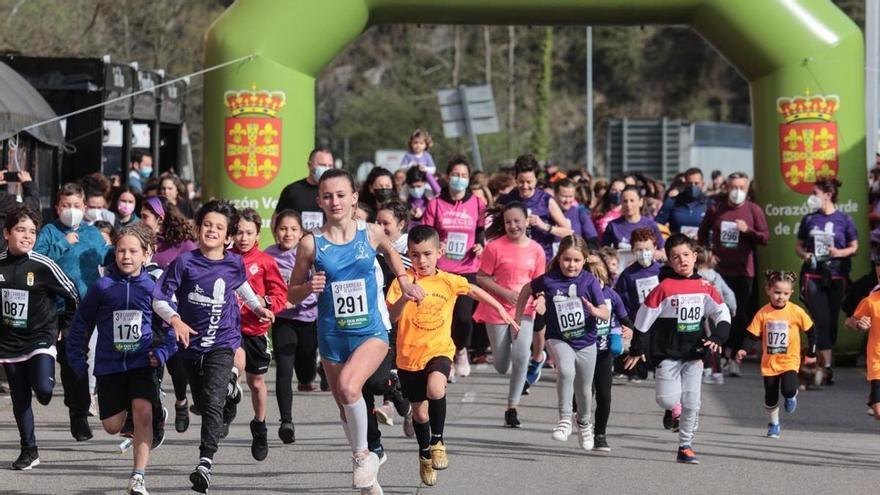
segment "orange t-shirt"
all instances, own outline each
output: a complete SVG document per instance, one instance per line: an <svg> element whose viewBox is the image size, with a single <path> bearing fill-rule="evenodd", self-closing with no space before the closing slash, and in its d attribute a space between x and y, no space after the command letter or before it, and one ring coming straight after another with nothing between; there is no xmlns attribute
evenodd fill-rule
<svg viewBox="0 0 880 495"><path fill-rule="evenodd" d="M451 332L453 309L458 296L469 294L470 285L467 279L461 276L438 270L434 276L416 278L412 269L406 272L425 291L425 298L418 304L411 301L406 303L397 324L396 353L396 363L398 368L408 371L421 371L433 357L443 356L454 359L455 347ZM399 282L396 278L391 284L386 299L390 308L402 295Z"/></svg>
<svg viewBox="0 0 880 495"><path fill-rule="evenodd" d="M869 330L866 354L867 376L867 381L880 380L880 292L874 292L861 301L852 317L859 319L866 316L871 318L871 325Z"/></svg>
<svg viewBox="0 0 880 495"><path fill-rule="evenodd" d="M747 330L751 334L762 339L762 354L761 371L763 376L776 376L788 371L798 371L800 367L801 356L800 333L812 328L813 322L809 315L799 305L789 302L781 309L777 309L768 303L757 312Z"/></svg>

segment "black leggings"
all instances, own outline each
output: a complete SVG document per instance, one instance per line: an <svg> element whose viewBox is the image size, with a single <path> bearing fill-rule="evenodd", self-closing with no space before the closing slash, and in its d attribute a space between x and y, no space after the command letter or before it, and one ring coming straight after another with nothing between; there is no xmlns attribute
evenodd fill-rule
<svg viewBox="0 0 880 495"><path fill-rule="evenodd" d="M802 296L805 300L806 307L814 321L814 329L817 333L817 350L831 350L836 342L838 331L838 318L846 287L845 280L837 278L831 279L829 283L825 284L822 279L804 278L802 282Z"/></svg>
<svg viewBox="0 0 880 495"><path fill-rule="evenodd" d="M880 380L871 380L869 383L869 394L868 405L872 406L880 401Z"/></svg>
<svg viewBox="0 0 880 495"><path fill-rule="evenodd" d="M38 354L25 361L14 363L5 363L4 367L10 388L14 414L20 436L20 446L25 447L36 447L36 442L34 430L34 417L31 405L32 390L40 404L47 405L51 400L54 386L55 366L55 360L50 354Z"/></svg>
<svg viewBox="0 0 880 495"><path fill-rule="evenodd" d="M596 435L604 435L610 414L613 365L614 360L609 350L604 350L597 353L593 385L594 385L596 405L594 424L594 430Z"/></svg>
<svg viewBox="0 0 880 495"><path fill-rule="evenodd" d="M394 359L393 353L389 351L385 358L378 368L366 381L362 389L362 394L367 407L368 429L367 433L368 443L368 448L373 451L381 446L381 432L374 412L376 395L383 395L388 391L391 384L391 371Z"/></svg>
<svg viewBox="0 0 880 495"><path fill-rule="evenodd" d="M780 375L764 377L765 401L765 406L769 408L773 408L777 406L779 398L779 394L781 389L782 396L787 399L793 397L798 393L799 383L797 372L793 371L786 371Z"/></svg>
<svg viewBox="0 0 880 495"><path fill-rule="evenodd" d="M747 327L750 323L755 314L754 303L754 277L727 275L722 275L722 278L734 293L736 298L737 307L736 314L732 317L730 334L724 347L731 350L733 355L743 347ZM713 371L720 371L720 363L717 358L713 363L719 363L718 367L712 367Z"/></svg>
<svg viewBox="0 0 880 495"><path fill-rule="evenodd" d="M72 418L86 418L89 413L89 409L91 402L91 398L89 390L89 380L88 373L79 376L72 370L68 364L66 354L66 346L67 340L64 338L56 343L57 353L57 358L60 369L60 376L63 388L64 404L69 410L69 416ZM87 337L84 342L88 341Z"/></svg>
<svg viewBox="0 0 880 495"><path fill-rule="evenodd" d="M466 297L458 297L455 303L453 311L452 328L452 335L457 351L466 348L470 345L473 323L473 316L474 308L473 299ZM474 284L476 280L476 275L472 273L470 274L461 274L469 283Z"/></svg>
<svg viewBox="0 0 880 495"><path fill-rule="evenodd" d="M187 397L187 389L188 383L185 369L184 368L182 360L183 358L179 356L179 353L175 353L166 361L166 367L169 375L171 376L175 397L177 401L182 403L186 401Z"/></svg>
<svg viewBox="0 0 880 495"><path fill-rule="evenodd" d="M300 384L310 384L315 380L316 374L317 345L316 328L316 322L304 322L278 318L272 328L272 344L274 357L276 364L276 395L282 422L292 422L292 399L293 395L292 384L294 372Z"/></svg>

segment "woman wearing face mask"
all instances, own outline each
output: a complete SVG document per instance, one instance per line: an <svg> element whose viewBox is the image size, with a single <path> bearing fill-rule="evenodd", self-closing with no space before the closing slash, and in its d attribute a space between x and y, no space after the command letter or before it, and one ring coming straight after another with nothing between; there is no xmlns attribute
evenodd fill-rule
<svg viewBox="0 0 880 495"><path fill-rule="evenodd" d="M483 233L485 222L486 203L471 193L469 186L471 169L466 157L458 155L449 159L446 170L450 185L443 188L438 196L429 201L423 217L423 224L433 227L438 231L444 251L443 255L438 261L438 269L463 276L471 283L475 283L480 264L480 256L484 247ZM453 337L456 347L456 353L449 379L453 383L457 376L469 376L470 366L467 349L471 337L473 322L473 299L462 297L455 302L453 314Z"/></svg>
<svg viewBox="0 0 880 495"><path fill-rule="evenodd" d="M604 237L604 232L608 224L621 216L621 194L626 184L621 179L615 179L609 184L606 193L602 195L597 207L593 211L593 220L598 235L600 239Z"/></svg>
<svg viewBox="0 0 880 495"><path fill-rule="evenodd" d="M747 175L740 172L729 174L727 181L727 197L725 201L720 200L708 209L699 228L698 237L700 245L709 246L719 261L715 269L726 283L736 295L737 309L732 318L730 335L725 345L725 354L728 358L727 371L730 376L740 376L739 364L734 360L730 359L743 345L746 329L757 310L753 303L755 291L755 251L758 245L766 245L769 238L769 230L765 216L760 206L747 199L750 183Z"/></svg>
<svg viewBox="0 0 880 495"><path fill-rule="evenodd" d="M626 186L621 194L621 216L608 224L603 235L603 245L614 247L619 253L621 266L628 266L635 258L630 237L633 231L640 228L648 228L652 230L658 240L658 250L663 249L664 243L656 222L650 218L641 215L644 203L639 190L636 186ZM662 257L662 253L657 253L658 258Z"/></svg>
<svg viewBox="0 0 880 495"><path fill-rule="evenodd" d="M375 167L370 172L363 184L359 196L359 201L370 207L374 212L378 210L381 204L393 199L397 199L399 194L396 182L393 175L389 170L382 167Z"/></svg>
<svg viewBox="0 0 880 495"><path fill-rule="evenodd" d="M433 175L422 168L422 166L414 166L406 169L406 178L405 180L407 196L406 200L409 207L409 215L410 219L409 228L421 223L428 200L440 193L441 188Z"/></svg>
<svg viewBox="0 0 880 495"><path fill-rule="evenodd" d="M835 179L821 179L815 182L813 194L807 200L807 207L813 212L806 215L801 221L797 236L796 253L804 260L801 279L801 295L815 323L819 363L825 370L817 373L816 384L820 385L824 377L826 384L833 385L832 350L836 341L838 326L838 316L846 287L851 266L850 258L858 251L857 230L851 217L836 208L837 195L842 183Z"/></svg>
<svg viewBox="0 0 880 495"><path fill-rule="evenodd" d="M137 195L132 187L129 186L117 192L112 203L112 207L116 217L114 226L117 230L123 227L132 225L139 222L140 218L136 212L136 208L138 201Z"/></svg>

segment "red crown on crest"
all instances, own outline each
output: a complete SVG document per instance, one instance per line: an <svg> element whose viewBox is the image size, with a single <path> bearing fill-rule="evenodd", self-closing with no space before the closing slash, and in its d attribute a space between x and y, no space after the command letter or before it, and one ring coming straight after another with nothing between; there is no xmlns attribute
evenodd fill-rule
<svg viewBox="0 0 880 495"><path fill-rule="evenodd" d="M228 91L224 93L225 106L229 109L231 116L236 116L244 114L253 114L266 115L274 117L277 113L286 103L286 95L280 91L257 90L254 84L251 90Z"/></svg>
<svg viewBox="0 0 880 495"><path fill-rule="evenodd" d="M785 122L789 123L801 120L812 119L816 119L828 122L832 121L835 113L839 108L840 104L840 98L836 95L811 95L808 88L804 95L791 97L781 97L777 99L777 111L782 115Z"/></svg>

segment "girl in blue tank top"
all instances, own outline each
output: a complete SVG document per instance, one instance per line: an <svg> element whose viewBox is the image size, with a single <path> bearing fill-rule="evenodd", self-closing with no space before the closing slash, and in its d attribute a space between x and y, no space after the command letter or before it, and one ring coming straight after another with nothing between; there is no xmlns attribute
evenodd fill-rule
<svg viewBox="0 0 880 495"><path fill-rule="evenodd" d="M378 289L376 283L376 250L380 249L399 280L404 296L419 302L424 296L422 289L407 279L405 269L395 248L379 226L356 221L354 216L358 198L351 175L343 170L333 169L324 173L319 180L318 202L326 217L323 227L304 236L300 242L287 298L294 306L313 293L318 295L318 313L317 324L319 350L326 375L343 419L342 425L353 451L353 487L362 489L376 486L379 458L367 448L367 409L362 394L364 383L376 371L388 353L388 335L379 311ZM314 264L313 276L308 280L308 274Z"/></svg>

